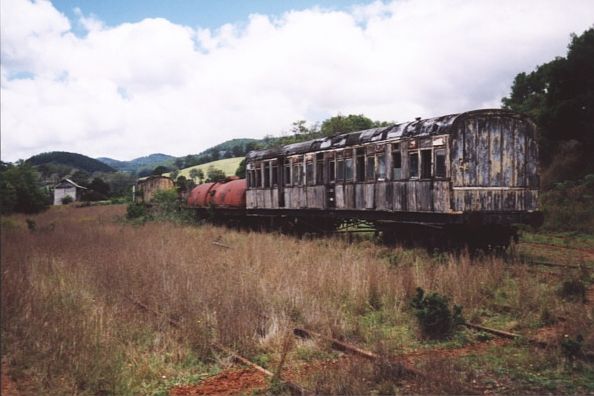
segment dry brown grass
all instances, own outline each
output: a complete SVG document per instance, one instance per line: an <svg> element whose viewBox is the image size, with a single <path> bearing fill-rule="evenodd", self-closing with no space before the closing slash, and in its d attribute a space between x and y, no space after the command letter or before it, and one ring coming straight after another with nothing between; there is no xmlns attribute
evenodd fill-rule
<svg viewBox="0 0 594 396"><path fill-rule="evenodd" d="M450 296L453 303L462 305L467 315L493 304L495 291L512 277L519 290L507 299L513 313L538 311L547 299L550 293L530 273L510 273L501 259L489 257L478 261L465 256L444 256L435 261L425 253L390 249L367 242L351 244L335 239L303 240L277 234L238 232L211 226L182 226L169 223L149 223L135 227L115 219L125 213L125 207L106 206L86 208L56 208L34 217L36 232L28 230L23 215L3 219L2 238L2 320L3 352L9 355L18 375L29 378L31 389L64 393L150 393L166 383L159 378L175 376L179 365L196 357L203 360L210 358L210 343L217 341L250 355L275 347L291 325L296 323L335 337L347 337L357 332L357 319L369 312L381 311L391 318L389 325L412 325L407 305L417 286ZM131 301L141 302L155 311L156 315L140 311ZM178 330L167 325L170 317L181 323ZM217 239L232 247L228 250L212 244Z"/></svg>

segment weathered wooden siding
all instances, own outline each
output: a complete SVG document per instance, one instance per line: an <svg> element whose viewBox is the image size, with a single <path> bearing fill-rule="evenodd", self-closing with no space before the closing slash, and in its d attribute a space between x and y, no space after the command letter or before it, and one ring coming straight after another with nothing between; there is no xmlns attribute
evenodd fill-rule
<svg viewBox="0 0 594 396"><path fill-rule="evenodd" d="M453 202L454 206L457 211L484 211L537 210L538 190L517 188L516 189L500 188L482 189L460 188L455 188L453 192Z"/></svg>
<svg viewBox="0 0 594 396"><path fill-rule="evenodd" d="M510 117L469 117L460 125L451 138L451 178L454 189L452 197L452 209L456 211L488 211L537 210L537 190L539 182L537 170L538 152L534 126L526 120Z"/></svg>

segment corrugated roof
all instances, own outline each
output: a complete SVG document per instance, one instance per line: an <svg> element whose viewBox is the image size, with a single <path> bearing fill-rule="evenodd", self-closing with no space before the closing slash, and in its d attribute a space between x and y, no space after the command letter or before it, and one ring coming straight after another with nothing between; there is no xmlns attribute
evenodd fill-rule
<svg viewBox="0 0 594 396"><path fill-rule="evenodd" d="M64 188L68 187L63 184L67 183L77 188L83 189L87 189L88 188L79 185L70 179L66 178L63 178L54 188Z"/></svg>
<svg viewBox="0 0 594 396"><path fill-rule="evenodd" d="M484 109L419 120L382 127L359 131L287 145L279 149L271 149L248 152L247 159L252 160L258 160L277 157L281 153L285 155L303 154L308 152L339 148L379 141L404 137L424 137L428 136L450 134L453 126L457 120L476 115L501 115L525 118L524 115L507 110L497 109Z"/></svg>

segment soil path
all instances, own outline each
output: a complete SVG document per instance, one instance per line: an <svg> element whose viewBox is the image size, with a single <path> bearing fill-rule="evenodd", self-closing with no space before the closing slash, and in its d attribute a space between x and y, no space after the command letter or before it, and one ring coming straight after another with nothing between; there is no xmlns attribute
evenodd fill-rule
<svg viewBox="0 0 594 396"><path fill-rule="evenodd" d="M234 395L242 393L248 394L256 390L261 390L267 387L265 375L253 369L245 369L241 370L235 370L225 371L219 374L209 378L197 385L183 386L174 387L170 392L170 396L184 396L207 395Z"/></svg>
<svg viewBox="0 0 594 396"><path fill-rule="evenodd" d="M4 359L1 364L1 396L18 396L19 394L15 383L10 377L8 373L8 364Z"/></svg>

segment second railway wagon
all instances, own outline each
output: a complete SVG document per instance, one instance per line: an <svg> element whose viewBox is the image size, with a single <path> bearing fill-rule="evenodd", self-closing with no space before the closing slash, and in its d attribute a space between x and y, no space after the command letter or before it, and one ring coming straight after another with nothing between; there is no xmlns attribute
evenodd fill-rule
<svg viewBox="0 0 594 396"><path fill-rule="evenodd" d="M538 190L539 186L537 134L535 124L524 115L505 110L489 109L414 121L294 144L275 149L253 151L247 154L246 215L268 217L271 221L324 230L332 228L342 220L364 220L372 222L389 239L401 234L411 237L420 237L438 229L465 238L505 243L514 232L511 225L515 223L537 224L542 220L538 208Z"/></svg>

